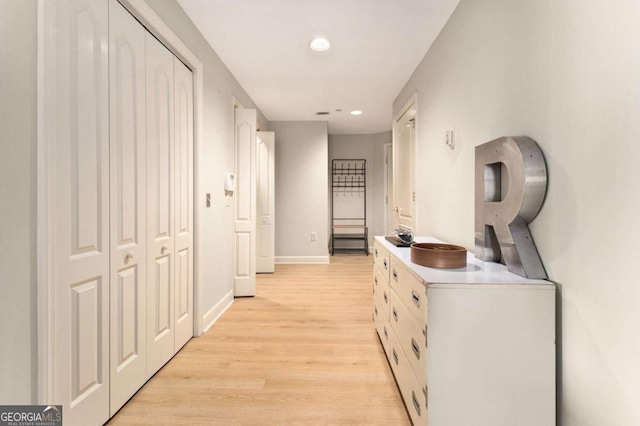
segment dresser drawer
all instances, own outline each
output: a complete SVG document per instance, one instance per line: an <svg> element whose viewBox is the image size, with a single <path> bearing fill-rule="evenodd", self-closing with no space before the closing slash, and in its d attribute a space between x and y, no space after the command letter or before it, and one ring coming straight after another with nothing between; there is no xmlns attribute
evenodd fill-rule
<svg viewBox="0 0 640 426"><path fill-rule="evenodd" d="M412 370L417 377L422 387L426 386L427 380L427 351L424 326L420 327L413 319L404 306L393 289L391 291L390 307L391 311L390 319L390 323L400 346L403 351Z"/></svg>
<svg viewBox="0 0 640 426"><path fill-rule="evenodd" d="M374 290L374 298L377 298L380 304L385 317L388 322L389 319L389 313L390 289L389 285L382 275L382 273L376 268L374 268L374 282L373 286Z"/></svg>
<svg viewBox="0 0 640 426"><path fill-rule="evenodd" d="M405 267L398 262L394 262L391 269L391 277L389 282L394 291L418 324L425 324L427 320L427 303L426 288L422 281L417 278Z"/></svg>
<svg viewBox="0 0 640 426"><path fill-rule="evenodd" d="M386 281L389 282L390 276L390 256L388 251L381 245L376 241L374 243L373 255L374 257L374 264L379 270Z"/></svg>
<svg viewBox="0 0 640 426"><path fill-rule="evenodd" d="M390 332L388 358L391 366L403 399L411 418L412 424L416 426L427 424L426 391L417 379L394 333Z"/></svg>
<svg viewBox="0 0 640 426"><path fill-rule="evenodd" d="M384 350L389 358L389 340L390 326L388 322L388 318L384 318L383 309L380 305L380 303L377 298L374 298L374 309L373 314L374 326L378 334Z"/></svg>

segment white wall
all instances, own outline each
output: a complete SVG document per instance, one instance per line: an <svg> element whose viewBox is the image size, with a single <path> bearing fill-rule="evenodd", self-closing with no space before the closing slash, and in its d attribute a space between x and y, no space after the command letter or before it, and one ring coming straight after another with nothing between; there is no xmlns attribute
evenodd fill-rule
<svg viewBox="0 0 640 426"><path fill-rule="evenodd" d="M198 278L204 285L200 300L201 312L205 315L233 289L232 255L233 251L233 202L227 207L224 189L224 173L234 171L234 124L232 97L236 98L246 108L255 108L255 105L175 0L154 0L147 3L201 61L204 69L203 130L203 150L195 154L201 165L197 176L201 199L205 199L204 194L211 193L212 207L196 206L196 213L201 219L202 226L197 243L200 251L200 257ZM259 110L258 121L261 129L268 130L268 123ZM213 318L209 314L204 321L208 322Z"/></svg>
<svg viewBox="0 0 640 426"><path fill-rule="evenodd" d="M532 0L463 0L393 105L396 113L416 90L418 94L417 134L419 234L429 234L473 249L474 216L474 146L504 135L527 135L538 142L546 157L549 176L548 196L539 216L530 226L550 279L558 283L559 294L558 361L559 416L562 426L640 425L640 341L638 337L640 289L634 271L640 257L636 252L640 234L640 187L637 183L640 160L640 24L640 3L629 1L570 0L559 2ZM446 129L456 130L456 150L445 147L444 136Z"/></svg>
<svg viewBox="0 0 640 426"><path fill-rule="evenodd" d="M37 57L37 1L13 1L1 0L0 5L0 139L0 404L27 404L35 402L35 388L37 376L35 347L36 337L36 312L34 308L36 301L36 139L37 95L36 73Z"/></svg>
<svg viewBox="0 0 640 426"><path fill-rule="evenodd" d="M366 174L367 182L367 224L369 229L370 245L373 245L373 235L385 235L384 216L385 203L384 186L384 144L392 141L391 131L376 134L362 135L329 135L329 169L333 159L365 159L367 166ZM329 189L331 179L329 175Z"/></svg>
<svg viewBox="0 0 640 426"><path fill-rule="evenodd" d="M328 190L327 186L328 172L328 131L326 122L310 121L308 122L270 122L270 130L274 131L277 149L275 163L275 177L276 183L275 194L276 204L275 208L276 222L275 251L276 263L293 262L328 263ZM310 238L310 232L316 232L317 240L312 242Z"/></svg>

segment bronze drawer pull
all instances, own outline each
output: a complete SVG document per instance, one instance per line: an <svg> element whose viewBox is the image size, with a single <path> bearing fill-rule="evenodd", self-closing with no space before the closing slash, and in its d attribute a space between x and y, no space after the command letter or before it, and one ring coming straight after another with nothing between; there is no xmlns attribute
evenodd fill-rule
<svg viewBox="0 0 640 426"><path fill-rule="evenodd" d="M412 349L414 354L419 361L420 358L420 350L419 346L415 340L414 338L411 339L411 343Z"/></svg>
<svg viewBox="0 0 640 426"><path fill-rule="evenodd" d="M415 409L419 416L421 415L421 410L420 405L418 401L414 391L412 389L412 401Z"/></svg>
<svg viewBox="0 0 640 426"><path fill-rule="evenodd" d="M415 290L412 290L412 300L414 304L418 307L420 307L420 295L415 292Z"/></svg>

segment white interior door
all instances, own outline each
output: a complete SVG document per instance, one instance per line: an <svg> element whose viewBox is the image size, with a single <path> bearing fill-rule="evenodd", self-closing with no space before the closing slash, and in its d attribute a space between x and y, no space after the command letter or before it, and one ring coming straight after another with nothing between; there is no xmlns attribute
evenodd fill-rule
<svg viewBox="0 0 640 426"><path fill-rule="evenodd" d="M414 165L415 157L415 119L416 111L415 104L411 104L401 116L395 121L393 131L393 172L394 228L400 225L413 230L415 226L415 186L414 177L415 169Z"/></svg>
<svg viewBox="0 0 640 426"><path fill-rule="evenodd" d="M236 183L234 218L234 296L255 296L256 246L256 187L256 130L257 116L255 110L236 108L235 113L235 161Z"/></svg>
<svg viewBox="0 0 640 426"><path fill-rule="evenodd" d="M110 88L110 230L111 237L110 317L111 412L112 416L147 380L146 315L147 258L146 224L145 98L145 30L117 1L113 0L109 2L110 18L110 70L109 74Z"/></svg>
<svg viewBox="0 0 640 426"><path fill-rule="evenodd" d="M54 292L53 328L55 370L53 389L56 404L63 404L65 425L103 424L109 417L109 257L109 185L108 60L108 4L103 1L57 1L54 20L55 38L53 61L56 87L64 90L48 90L47 94L55 93L52 103L47 105L47 111L55 122L55 173L56 191L52 198L55 210L54 253Z"/></svg>
<svg viewBox="0 0 640 426"><path fill-rule="evenodd" d="M148 351L147 370L149 378L175 354L174 305L175 296L174 275L175 239L174 234L174 161L175 157L174 134L174 78L172 53L153 36L146 32L146 128L148 177L146 194L148 210L147 221L148 264L147 285L147 337Z"/></svg>
<svg viewBox="0 0 640 426"><path fill-rule="evenodd" d="M184 64L174 57L175 105L175 224L174 228L175 242L175 353L193 336L194 328L193 303L193 267L194 263L193 248L193 142L194 135L193 128L193 74Z"/></svg>
<svg viewBox="0 0 640 426"><path fill-rule="evenodd" d="M259 131L257 135L257 212L256 257L256 273L274 273L275 248L275 136L274 132Z"/></svg>

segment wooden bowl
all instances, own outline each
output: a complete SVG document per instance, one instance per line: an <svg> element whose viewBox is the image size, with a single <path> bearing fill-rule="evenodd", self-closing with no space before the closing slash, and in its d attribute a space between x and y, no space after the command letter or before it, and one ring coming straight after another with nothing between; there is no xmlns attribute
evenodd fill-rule
<svg viewBox="0 0 640 426"><path fill-rule="evenodd" d="M466 267L467 261L467 250L463 247L449 244L435 243L413 243L411 246L411 262L424 266L437 268L450 269L461 268Z"/></svg>

